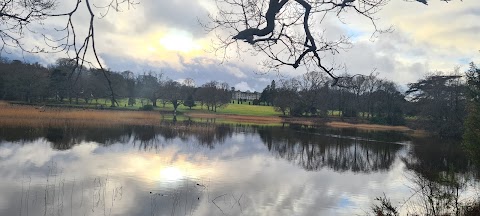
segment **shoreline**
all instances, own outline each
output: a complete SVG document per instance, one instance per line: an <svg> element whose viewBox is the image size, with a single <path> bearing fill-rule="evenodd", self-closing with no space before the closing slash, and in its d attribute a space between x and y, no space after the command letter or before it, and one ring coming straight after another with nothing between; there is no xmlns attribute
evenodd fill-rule
<svg viewBox="0 0 480 216"><path fill-rule="evenodd" d="M183 114L188 117L194 118L207 119L223 119L237 121L239 122L264 124L275 123L299 124L313 126L324 126L334 128L353 128L361 130L389 131L405 132L414 133L424 133L421 131L412 129L406 126L395 126L374 124L364 123L354 123L339 121L332 120L332 118L319 118L297 117L279 117L257 116L238 115L230 114L217 114L211 113L192 112Z"/></svg>
<svg viewBox="0 0 480 216"><path fill-rule="evenodd" d="M83 107L53 106L46 105L42 107L38 107L35 105L12 103L0 101L0 125L36 125L41 126L54 124L64 124L66 123L78 125L117 125L122 124L145 125L154 125L165 116L165 112L121 109L95 109ZM396 126L373 124L368 123L357 120L341 121L340 118L330 117L321 118L319 117L297 117L263 116L210 113L194 111L182 113L186 117L200 119L218 119L231 121L240 123L261 124L298 124L312 126L324 126L332 128L352 128L360 130L389 131L406 132L416 134L425 134L424 131L412 129L406 126Z"/></svg>

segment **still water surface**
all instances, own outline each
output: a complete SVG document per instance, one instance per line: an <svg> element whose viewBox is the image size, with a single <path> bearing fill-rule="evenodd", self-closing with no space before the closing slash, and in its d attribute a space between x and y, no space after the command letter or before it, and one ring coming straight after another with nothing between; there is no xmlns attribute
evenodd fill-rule
<svg viewBox="0 0 480 216"><path fill-rule="evenodd" d="M365 215L370 210L375 198L386 194L395 205L402 205L403 212L414 207L403 207L416 200L411 197L417 179L426 179L433 173L452 172L464 179L472 179L467 159L456 143L450 143L432 138L412 138L408 135L389 132L361 132L356 130L315 128L294 125L281 127L199 124L190 126L180 125L171 125L159 127L141 126L126 126L110 128L78 128L72 127L50 128L0 128L0 215ZM467 197L474 192L472 184L461 189L461 196Z"/></svg>

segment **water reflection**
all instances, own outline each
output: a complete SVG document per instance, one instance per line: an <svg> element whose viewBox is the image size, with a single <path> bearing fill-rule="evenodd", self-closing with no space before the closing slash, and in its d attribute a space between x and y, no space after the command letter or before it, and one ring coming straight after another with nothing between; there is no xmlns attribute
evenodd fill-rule
<svg viewBox="0 0 480 216"><path fill-rule="evenodd" d="M116 143L127 143L132 140L141 147L147 149L163 144L163 142L179 138L184 141L195 139L198 144L212 148L217 144L223 143L227 137L231 137L235 129L226 125L198 124L190 128L190 124L177 126L166 123L162 127L152 126L125 126L101 128L86 128L64 127L38 128L21 127L19 128L0 128L0 140L12 142L29 142L44 138L52 144L52 148L59 150L69 149L78 144L85 142L95 142L100 144L106 146Z"/></svg>
<svg viewBox="0 0 480 216"><path fill-rule="evenodd" d="M259 130L258 132L262 140L271 152L278 157L280 157L299 165L307 170L318 170L327 167L337 171L369 172L374 171L388 170L392 166L397 154L405 146L399 145L395 145L388 142L368 139L356 135L352 137L351 131L335 131L338 133L333 136L332 132L315 130L301 129L292 130L291 128L267 128Z"/></svg>
<svg viewBox="0 0 480 216"><path fill-rule="evenodd" d="M417 144L402 160L408 170L409 186L412 192L411 198L406 203L405 211L416 213L421 213L427 215L467 215L468 207L478 201L477 170L470 162L459 141L451 140L443 140L432 138L417 138L412 141ZM478 215L479 211L471 215ZM478 211L478 209L473 210Z"/></svg>
<svg viewBox="0 0 480 216"><path fill-rule="evenodd" d="M373 171L386 170L391 166L398 152L404 146L391 144L404 138L397 133L366 133L362 134L352 130L328 130L324 128L306 128L296 125L288 127L275 127L238 125L234 127L228 125L198 124L188 121L180 126L174 122L165 122L162 127L148 126L126 126L110 128L72 128L68 127L56 128L4 128L0 130L0 140L19 142L33 141L39 139L44 138L51 143L53 149L62 150L71 149L74 145L86 142L95 142L106 146L116 143L127 143L131 141L139 148L144 150L157 149L172 140L179 139L183 142L193 142L212 149L217 145L223 144L227 138L231 138L233 134L246 133L258 134L270 152L276 156L287 160L299 165L307 170L318 170L326 167L339 171L369 172Z"/></svg>
<svg viewBox="0 0 480 216"><path fill-rule="evenodd" d="M178 122L165 122L160 126L127 126L108 128L0 128L0 215L241 215L341 215L362 214L369 209L374 197L384 193L393 195L394 199L399 200L409 196L410 192L406 184L411 179L407 172L424 174L423 170L440 172L449 167L458 167L461 173L469 173L463 154L446 147L438 148L430 155L429 146L419 144L426 140L411 139L404 135L393 133L363 133L353 130L340 130L306 127L296 125L280 127L252 126L239 125L235 126L176 121ZM437 168L433 167L440 161L447 161Z"/></svg>

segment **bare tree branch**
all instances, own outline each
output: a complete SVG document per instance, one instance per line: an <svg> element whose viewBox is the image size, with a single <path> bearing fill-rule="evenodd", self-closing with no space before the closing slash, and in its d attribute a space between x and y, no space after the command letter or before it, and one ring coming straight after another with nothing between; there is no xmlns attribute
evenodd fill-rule
<svg viewBox="0 0 480 216"><path fill-rule="evenodd" d="M216 52L222 53L225 59L225 54L232 46L241 47L238 42L242 41L248 43L250 50L255 55L262 53L266 55L269 60L264 62L264 66L269 70L278 71L280 67L286 66L295 68L304 67L309 71L317 71L324 72L335 80L334 85L338 84L339 77L334 73L342 67L326 60L328 54L332 56L351 47L349 37L343 36L333 40L326 37L325 31L319 31L327 18L335 17L341 19L342 13L349 13L356 14L372 23L373 29L372 38L378 33L391 32L390 26L384 29L378 27L376 23L377 19L376 14L391 0L215 0L218 12L210 15L211 21L208 25L204 25L207 30L215 33L219 38L218 43L215 47ZM425 3L427 0L415 0Z"/></svg>
<svg viewBox="0 0 480 216"><path fill-rule="evenodd" d="M60 12L56 10L58 4L57 0L5 0L0 2L0 39L2 43L0 49L0 55L3 53L10 53L10 49L19 49L23 52L32 53L64 53L70 57L76 63L70 75L70 77L79 69L81 70L84 65L99 69L106 79L111 93L112 106L116 103L114 91L109 77L109 73L104 67L99 57L95 43L95 26L96 14L99 14L100 19L105 17L112 9L117 12L121 12L124 5L129 9L139 3L134 0L108 0L105 5L98 6L93 4L90 0L76 0L73 8L68 11ZM55 29L56 36L50 36L44 33L40 33L29 28L29 26L39 27L44 25L43 21L52 18L65 22L64 27ZM27 48L25 42L27 33L35 35L41 34L45 46L36 45L32 48ZM88 13L89 21L81 20L80 23L74 23L74 16L79 13L81 8L85 9ZM78 35L77 27L86 26L87 34L83 36ZM93 55L93 60L86 59L89 54Z"/></svg>

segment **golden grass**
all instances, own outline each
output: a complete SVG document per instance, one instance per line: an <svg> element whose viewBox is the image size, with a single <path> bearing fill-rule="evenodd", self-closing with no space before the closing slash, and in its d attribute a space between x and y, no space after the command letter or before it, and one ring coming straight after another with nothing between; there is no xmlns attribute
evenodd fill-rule
<svg viewBox="0 0 480 216"><path fill-rule="evenodd" d="M421 136L425 135L425 132L411 129L405 126L393 126L373 124L355 124L343 122L339 122L335 121L331 122L315 121L318 119L300 118L284 118L278 117L256 116L232 115L219 114L197 113L188 113L185 115L195 118L214 118L225 119L230 120L236 122L245 122L259 124L285 123L289 123L309 125L324 125L328 127L337 128L353 128L361 130L388 131L392 131L407 132L412 133L415 135Z"/></svg>
<svg viewBox="0 0 480 216"><path fill-rule="evenodd" d="M221 114L199 113L187 113L184 115L194 118L215 118L231 120L235 122L245 122L258 124L262 124L281 123L283 120L279 117L259 116L237 115L227 114Z"/></svg>
<svg viewBox="0 0 480 216"><path fill-rule="evenodd" d="M0 101L0 126L33 126L37 127L44 126L60 126L64 125L85 126L103 126L126 125L150 125L159 124L162 116L158 113L152 112L130 111L110 111L73 109L57 108L42 108L31 106L13 105Z"/></svg>
<svg viewBox="0 0 480 216"><path fill-rule="evenodd" d="M413 130L405 126L390 126L386 125L370 124L354 124L343 122L329 122L324 124L329 127L340 128L354 128L364 130L368 130L385 131L387 130L390 131L413 132Z"/></svg>
<svg viewBox="0 0 480 216"><path fill-rule="evenodd" d="M159 113L155 112L132 111L92 110L57 108L42 108L31 106L17 105L13 105L0 100L0 126L21 127L21 126L38 127L61 126L89 127L98 126L141 125L160 125L162 117ZM354 124L343 122L316 122L315 119L299 118L285 118L270 116L254 116L240 115L199 113L191 112L184 115L194 118L212 118L223 119L241 123L264 124L287 123L293 123L310 125L323 124L329 127L338 128L354 128L362 130L390 131L411 132L419 136L425 134L420 131L416 131L404 126L391 126L371 124ZM209 130L212 128L206 127L199 127L198 130ZM181 129L182 125L170 126Z"/></svg>

